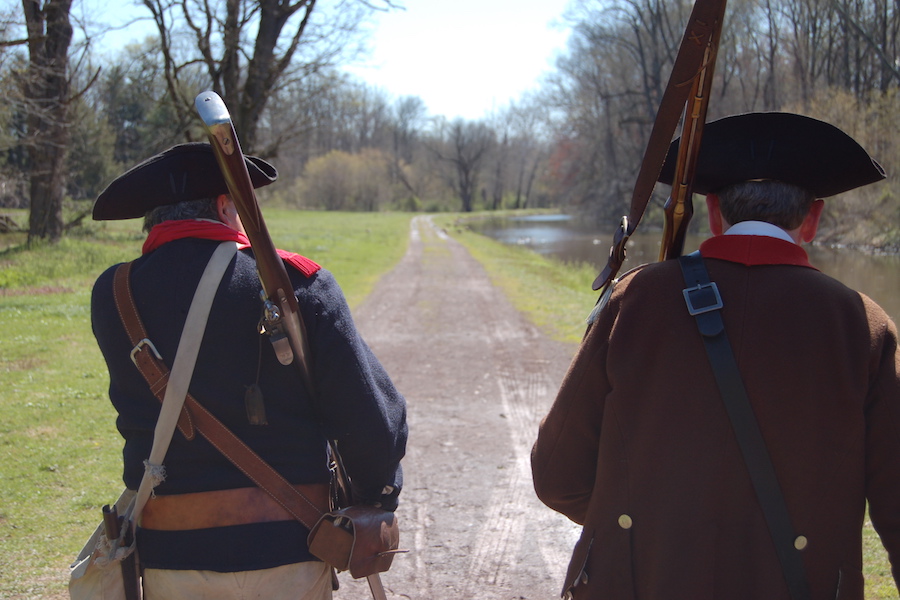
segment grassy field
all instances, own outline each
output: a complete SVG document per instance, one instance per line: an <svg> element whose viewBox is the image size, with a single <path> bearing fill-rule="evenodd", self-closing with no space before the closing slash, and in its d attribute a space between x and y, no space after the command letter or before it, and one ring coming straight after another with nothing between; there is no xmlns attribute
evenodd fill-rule
<svg viewBox="0 0 900 600"><path fill-rule="evenodd" d="M68 237L59 244L24 251L20 234L0 237L0 475L0 599L63 597L68 565L100 518L100 507L114 500L121 489L121 439L114 426L115 414L106 396L108 380L104 363L90 331L89 299L92 282L108 265L138 257L143 238L138 221L94 223L87 232ZM400 260L408 244L409 215L267 211L265 215L276 245L308 256L334 272L353 307L361 301L379 277Z"/></svg>

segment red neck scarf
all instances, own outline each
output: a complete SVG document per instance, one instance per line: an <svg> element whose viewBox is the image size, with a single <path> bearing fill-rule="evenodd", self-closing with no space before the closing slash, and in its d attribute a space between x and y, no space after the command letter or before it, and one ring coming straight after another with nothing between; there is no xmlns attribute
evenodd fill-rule
<svg viewBox="0 0 900 600"><path fill-rule="evenodd" d="M816 269L809 262L807 254L801 246L778 238L760 235L720 235L708 239L701 244L700 249L701 255L705 258L720 259L749 266L768 265L790 265Z"/></svg>
<svg viewBox="0 0 900 600"><path fill-rule="evenodd" d="M169 242L185 238L204 239L218 241L233 241L237 243L240 250L250 248L250 242L246 235L218 222L200 219L184 220L166 221L153 227L143 245L142 253L147 254ZM301 255L281 250L277 250L278 255L287 263L308 278L322 268L317 263Z"/></svg>

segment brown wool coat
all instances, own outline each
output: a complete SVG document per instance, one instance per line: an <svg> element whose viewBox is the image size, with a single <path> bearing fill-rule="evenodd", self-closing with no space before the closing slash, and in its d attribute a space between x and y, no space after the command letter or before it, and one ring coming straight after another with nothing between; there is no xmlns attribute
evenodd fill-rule
<svg viewBox="0 0 900 600"><path fill-rule="evenodd" d="M787 600L786 584L693 319L687 314L682 294L684 283L676 260L649 265L624 276L586 337L541 428L532 455L535 490L547 505L585 526L575 550L568 579L580 578L574 598L729 600ZM747 266L726 260L706 259L711 278L718 284L724 301L723 318L798 534L809 540L802 554L813 599L863 599L861 533L868 499L873 522L891 556L896 581L900 564L900 371L896 327L873 301L811 268L783 265Z"/></svg>

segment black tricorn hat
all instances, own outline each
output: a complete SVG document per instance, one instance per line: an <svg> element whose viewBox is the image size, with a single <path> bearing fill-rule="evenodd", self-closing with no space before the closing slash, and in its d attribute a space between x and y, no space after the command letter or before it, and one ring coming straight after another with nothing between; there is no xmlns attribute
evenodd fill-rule
<svg viewBox="0 0 900 600"><path fill-rule="evenodd" d="M176 145L138 164L112 181L98 197L93 208L93 220L118 220L143 217L147 211L157 207L185 201L212 198L228 193L227 185L209 143L196 142ZM273 165L259 158L245 155L245 161L254 189L264 186L276 181L277 172Z"/></svg>
<svg viewBox="0 0 900 600"><path fill-rule="evenodd" d="M805 188L821 199L884 179L884 170L855 140L838 128L825 122L797 114L778 112L761 112L735 115L709 122L703 130L694 183L693 192L699 194L714 192L728 185L753 180L774 180ZM670 147L658 181L672 184L680 139L676 139Z"/></svg>

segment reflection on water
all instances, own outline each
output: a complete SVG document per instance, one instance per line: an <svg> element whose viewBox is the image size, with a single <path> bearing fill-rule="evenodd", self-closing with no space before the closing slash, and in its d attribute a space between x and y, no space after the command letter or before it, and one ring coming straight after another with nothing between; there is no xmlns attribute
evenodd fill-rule
<svg viewBox="0 0 900 600"><path fill-rule="evenodd" d="M541 254L555 257L568 262L583 262L594 265L599 271L605 266L614 231L614 225L607 231L601 231L567 215L554 214L507 217L490 217L469 222L472 229L506 244L523 246ZM812 264L825 273L870 296L877 302L898 322L900 315L900 256L872 256L847 249L836 249L806 246ZM639 231L629 239L626 260L622 272L636 265L657 260L661 234L657 232L643 233ZM696 250L704 238L696 236L687 236L685 252Z"/></svg>

